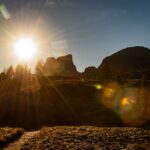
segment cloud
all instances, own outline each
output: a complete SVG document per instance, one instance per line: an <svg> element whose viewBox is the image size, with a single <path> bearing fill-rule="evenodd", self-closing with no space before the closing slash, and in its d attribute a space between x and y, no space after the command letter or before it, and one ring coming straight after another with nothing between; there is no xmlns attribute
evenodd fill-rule
<svg viewBox="0 0 150 150"><path fill-rule="evenodd" d="M72 1L70 0L46 0L46 6L72 6Z"/></svg>

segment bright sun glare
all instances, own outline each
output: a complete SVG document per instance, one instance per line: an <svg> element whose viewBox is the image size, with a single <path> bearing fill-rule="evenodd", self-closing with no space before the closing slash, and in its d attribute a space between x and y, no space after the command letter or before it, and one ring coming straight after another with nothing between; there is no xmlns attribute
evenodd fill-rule
<svg viewBox="0 0 150 150"><path fill-rule="evenodd" d="M25 37L23 38L21 38L16 41L14 45L15 50L15 54L19 57L19 59L23 60L27 60L31 59L36 55L37 49L36 43L31 39L33 38Z"/></svg>

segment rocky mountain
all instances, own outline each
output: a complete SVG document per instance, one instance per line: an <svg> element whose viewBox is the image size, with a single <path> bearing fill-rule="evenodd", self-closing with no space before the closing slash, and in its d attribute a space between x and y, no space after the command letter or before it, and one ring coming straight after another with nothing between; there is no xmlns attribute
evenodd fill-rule
<svg viewBox="0 0 150 150"><path fill-rule="evenodd" d="M82 74L83 79L84 78L91 79L98 79L98 69L95 67L94 66L90 66L89 68L88 66Z"/></svg>
<svg viewBox="0 0 150 150"><path fill-rule="evenodd" d="M56 76L73 77L77 77L91 79L117 79L121 77L124 78L142 78L144 74L145 75L150 78L150 50L147 48L138 46L136 47L132 47L126 48L115 53L103 59L102 63L100 64L98 68L97 68L93 66L87 67L83 73L78 72L75 65L74 66L72 55L70 54L65 56L57 57L59 58L50 57L47 59L44 65L45 70L45 74L49 76Z"/></svg>
<svg viewBox="0 0 150 150"><path fill-rule="evenodd" d="M117 78L120 76L126 78L142 78L143 75L150 76L150 51L148 48L142 47L128 47L130 48L126 48L105 58L102 62L102 63L98 68L98 74L99 78L105 78L110 79Z"/></svg>
<svg viewBox="0 0 150 150"><path fill-rule="evenodd" d="M70 53L69 55L63 56L57 58L51 57L47 58L45 65L46 74L50 76L60 76L73 77L77 77L79 74L76 69L76 67L73 62L72 56Z"/></svg>

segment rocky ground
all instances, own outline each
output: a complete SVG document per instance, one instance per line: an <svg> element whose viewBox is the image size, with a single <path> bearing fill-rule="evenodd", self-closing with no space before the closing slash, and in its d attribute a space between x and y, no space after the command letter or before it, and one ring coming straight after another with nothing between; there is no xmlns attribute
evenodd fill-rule
<svg viewBox="0 0 150 150"><path fill-rule="evenodd" d="M14 140L14 142L10 143L5 147L3 147L3 150L16 150L20 149L20 148L23 142L24 144L25 141L29 141L27 140L35 136L35 134L36 134L41 131L32 131L30 132L23 132L25 133L21 136L22 137L17 140Z"/></svg>
<svg viewBox="0 0 150 150"><path fill-rule="evenodd" d="M7 128L0 128L0 149L3 149L1 148L8 144L14 141L15 140L16 140L23 134L24 130L20 128L11 128L5 127Z"/></svg>
<svg viewBox="0 0 150 150"><path fill-rule="evenodd" d="M25 132L24 135L17 141L22 141L20 142L13 142L16 144L11 144L7 146L5 150L7 149L14 150L18 149L21 150L42 150L40 149L47 150L80 150L133 150L150 150L150 130L143 129L139 128L135 128L125 127L120 128L116 127L112 128L105 128L88 126L72 127L64 126L60 126L62 127L45 127L40 130L41 131Z"/></svg>

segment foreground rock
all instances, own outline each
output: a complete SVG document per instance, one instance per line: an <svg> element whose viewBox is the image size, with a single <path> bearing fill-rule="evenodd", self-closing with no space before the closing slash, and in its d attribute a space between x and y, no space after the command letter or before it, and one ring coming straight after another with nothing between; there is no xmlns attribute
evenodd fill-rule
<svg viewBox="0 0 150 150"><path fill-rule="evenodd" d="M5 150L14 150L19 149L19 146L26 141L37 134L37 133L41 131L33 131L31 132L24 132L24 133L20 138L15 140L14 142L10 143L4 148L2 149Z"/></svg>
<svg viewBox="0 0 150 150"><path fill-rule="evenodd" d="M75 150L83 149L90 150L98 150L115 149L119 150L121 149L132 150L130 149L137 150L144 149L148 150L150 147L150 131L138 128L127 128L129 127L121 128L101 128L89 126L71 127L61 126L63 127L48 127L42 128L40 132L23 142L19 147L20 150L28 150L26 149L35 150L45 149L58 150L56 149L62 150L66 150L70 149Z"/></svg>
<svg viewBox="0 0 150 150"><path fill-rule="evenodd" d="M17 139L23 134L24 130L20 128L11 128L5 127L7 128L0 128L0 149L1 149L6 145L11 142L15 141Z"/></svg>

